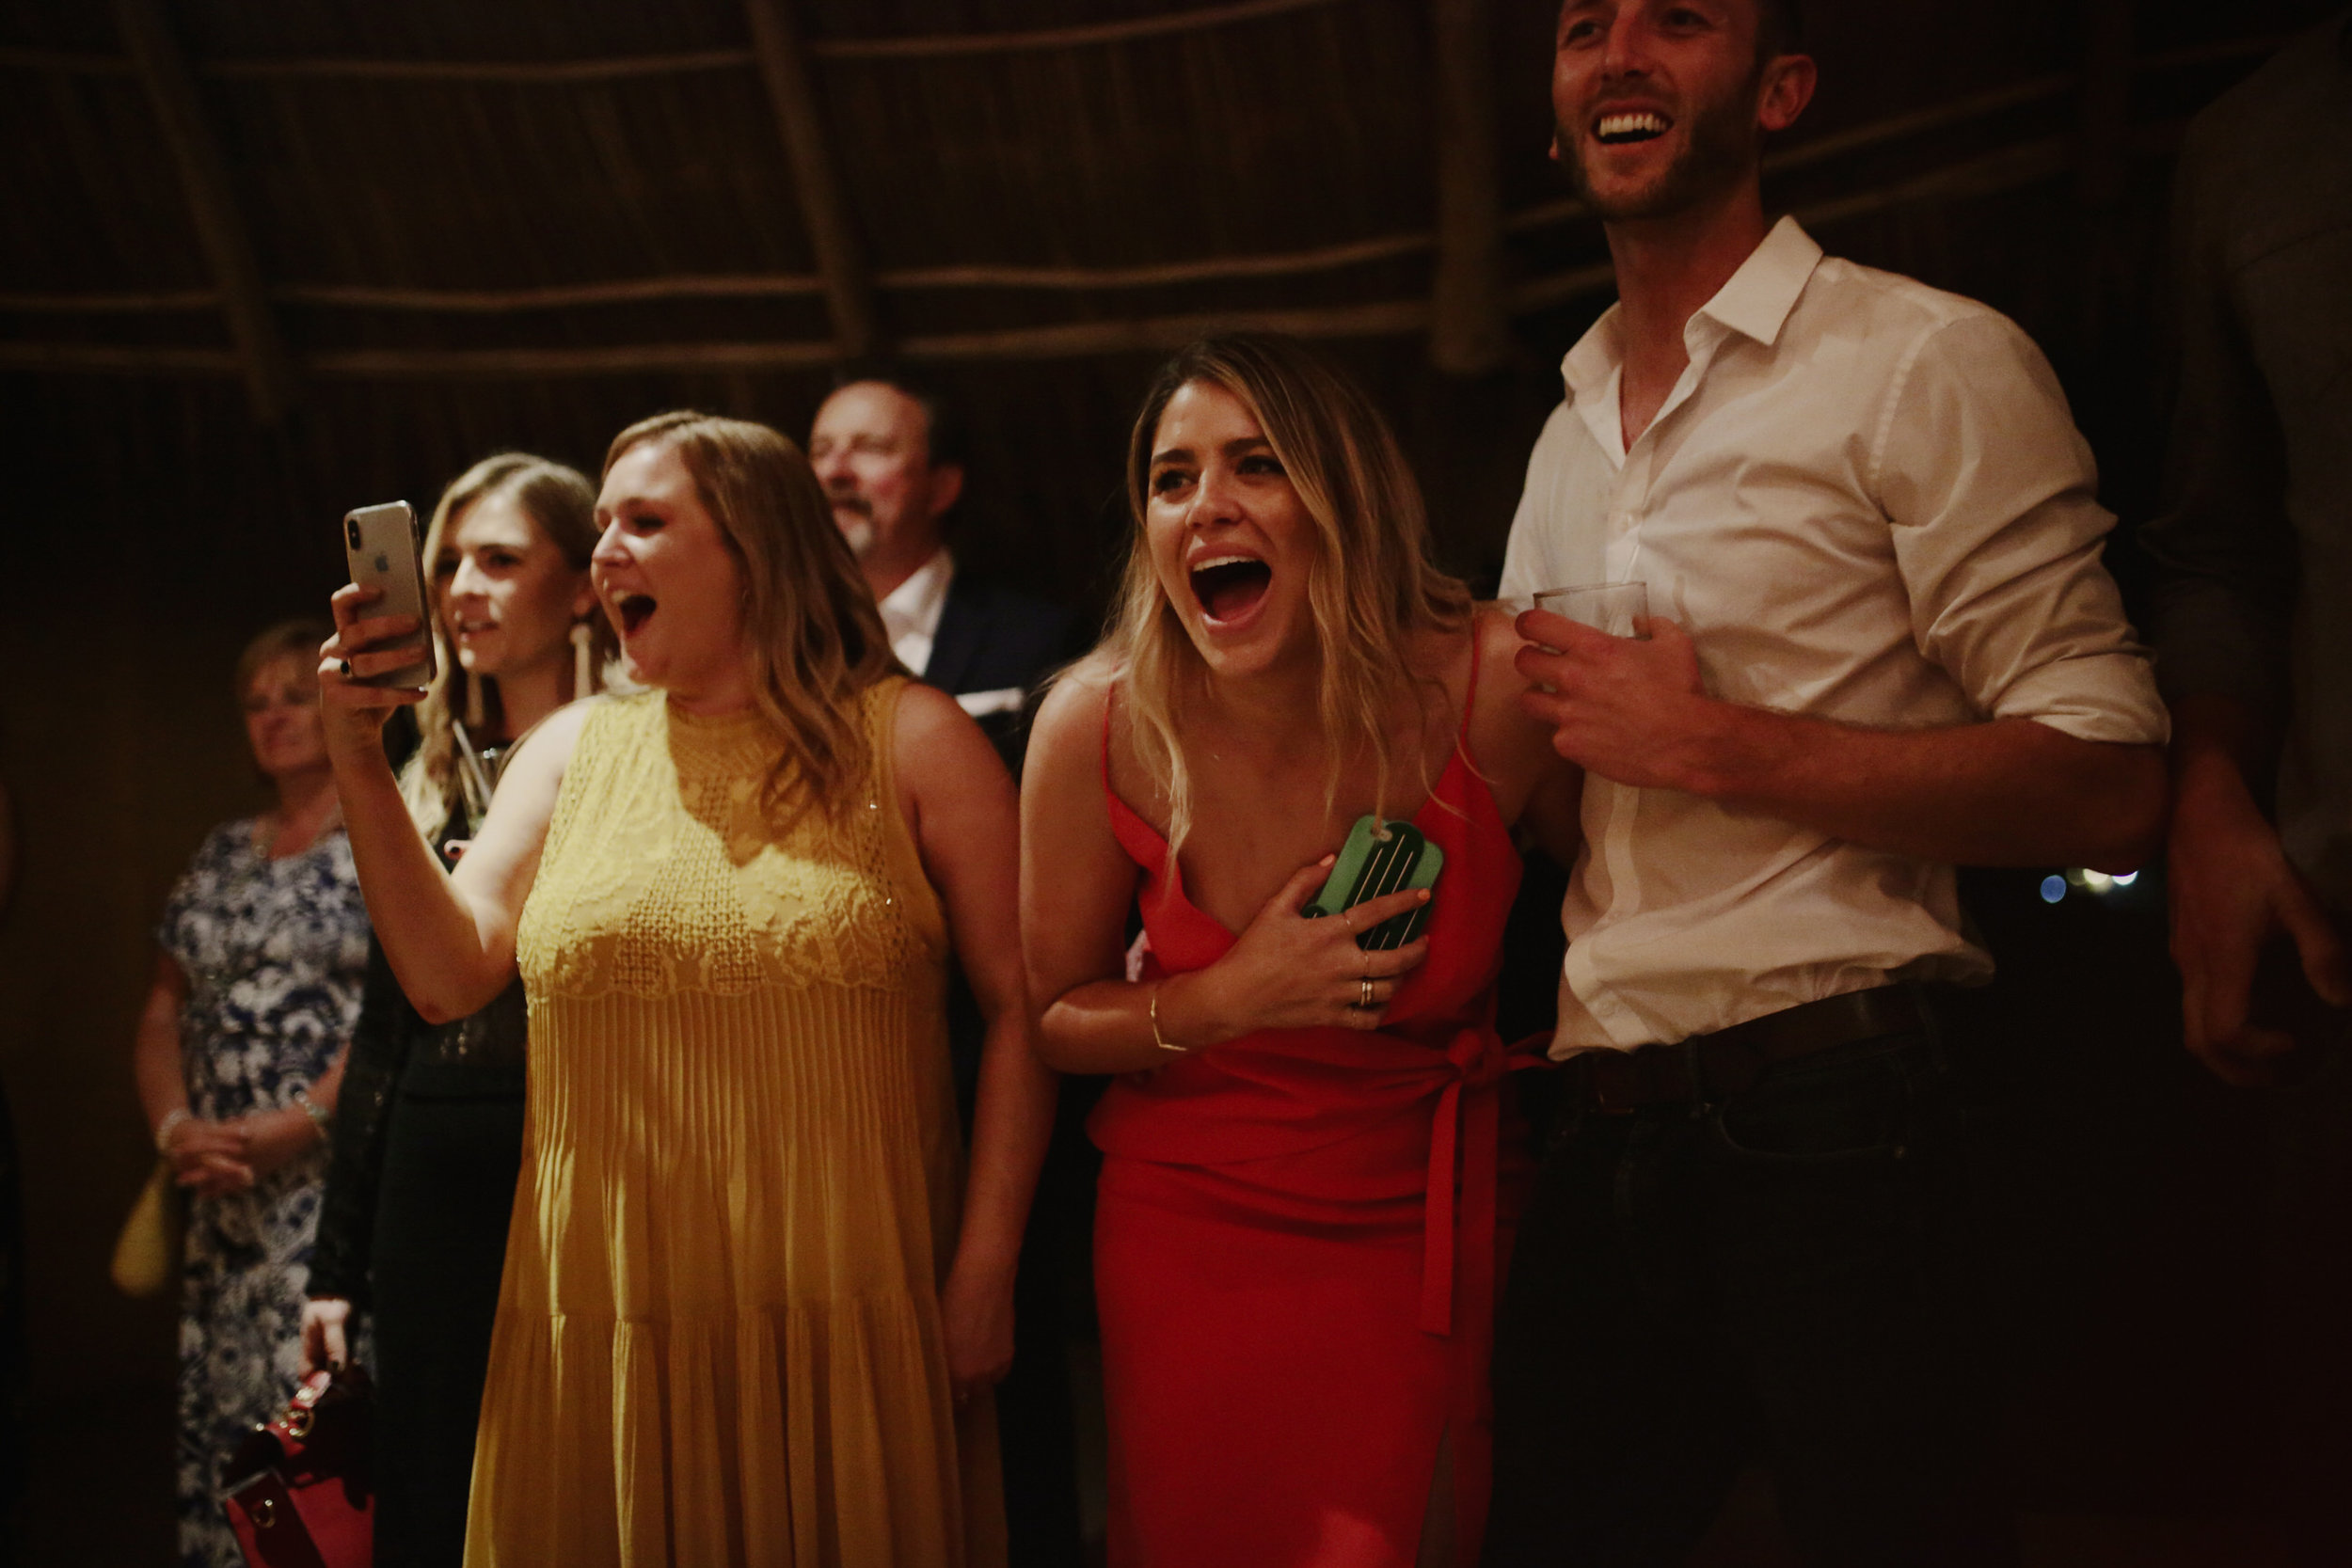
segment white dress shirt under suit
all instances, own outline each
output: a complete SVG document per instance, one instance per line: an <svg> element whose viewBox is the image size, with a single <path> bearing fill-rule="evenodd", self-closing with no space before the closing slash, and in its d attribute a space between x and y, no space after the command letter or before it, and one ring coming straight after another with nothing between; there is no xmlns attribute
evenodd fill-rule
<svg viewBox="0 0 2352 1568"><path fill-rule="evenodd" d="M1825 256L1793 220L1785 218L1684 330L1690 364L1648 428L1627 449L1620 425L1621 339L1613 307L1565 358L1567 395L1534 447L1502 578L1506 599L1558 586L1645 580L1651 613L1674 618L1692 636L1708 693L1744 705L1864 726L1936 727L2022 716L2089 741L2161 743L2167 717L2099 552L2113 517L2096 503L2094 465L2045 359L2015 324L1987 308L1905 278ZM1952 867L1858 847L1808 828L1673 790L1629 788L1592 775L1582 797L1583 847L1562 913L1568 946L1553 1053L1674 1041L1810 1001L1901 979L1980 979L1992 960L1964 932Z"/></svg>

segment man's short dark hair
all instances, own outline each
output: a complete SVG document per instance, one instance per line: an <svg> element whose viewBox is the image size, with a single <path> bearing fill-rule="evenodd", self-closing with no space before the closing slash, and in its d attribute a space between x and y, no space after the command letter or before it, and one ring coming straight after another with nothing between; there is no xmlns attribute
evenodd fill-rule
<svg viewBox="0 0 2352 1568"><path fill-rule="evenodd" d="M927 420L927 457L930 466L967 466L969 436L959 404L937 384L901 363L890 360L844 364L834 378L835 390L855 384L871 382L887 386L922 406Z"/></svg>
<svg viewBox="0 0 2352 1568"><path fill-rule="evenodd" d="M1758 0L1756 42L1758 66L1776 56L1803 52L1804 42L1801 0Z"/></svg>

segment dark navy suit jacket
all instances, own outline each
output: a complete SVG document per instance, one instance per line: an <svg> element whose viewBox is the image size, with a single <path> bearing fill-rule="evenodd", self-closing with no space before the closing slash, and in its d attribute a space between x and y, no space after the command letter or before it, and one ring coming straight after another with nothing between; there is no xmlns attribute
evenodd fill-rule
<svg viewBox="0 0 2352 1568"><path fill-rule="evenodd" d="M960 567L952 576L922 680L956 697L988 694L1000 700L975 717L1018 781L1028 730L1043 678L1085 650L1078 618L1064 609L970 575ZM961 1108L969 1128L985 1026L960 969L954 969L948 1003L950 1044Z"/></svg>
<svg viewBox="0 0 2352 1568"><path fill-rule="evenodd" d="M1078 620L1067 610L958 570L952 575L923 680L953 696L1019 692L997 710L979 714L977 720L1017 779L1039 685L1047 674L1084 651Z"/></svg>

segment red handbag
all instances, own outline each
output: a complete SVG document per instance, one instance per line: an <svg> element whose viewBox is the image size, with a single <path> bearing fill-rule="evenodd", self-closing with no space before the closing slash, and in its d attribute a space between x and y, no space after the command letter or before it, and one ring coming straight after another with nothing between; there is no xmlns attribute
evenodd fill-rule
<svg viewBox="0 0 2352 1568"><path fill-rule="evenodd" d="M371 1388L364 1370L356 1367L310 1373L275 1420L253 1429L223 1469L224 1499L230 1522L249 1568L370 1568L373 1558L373 1495L371 1483Z"/></svg>

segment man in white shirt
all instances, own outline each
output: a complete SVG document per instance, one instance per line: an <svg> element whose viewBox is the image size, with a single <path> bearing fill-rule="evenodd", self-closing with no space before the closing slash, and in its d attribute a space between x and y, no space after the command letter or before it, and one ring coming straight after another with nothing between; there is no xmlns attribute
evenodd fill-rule
<svg viewBox="0 0 2352 1568"><path fill-rule="evenodd" d="M1986 1449L1995 1401L1976 1359L1947 1048L1926 982L1982 979L1992 964L1963 927L1952 867L1962 863L2134 865L2153 847L2162 813L2164 712L2098 554L2107 528L2090 457L2042 356L2012 324L1975 303L1824 256L1792 221L1767 226L1757 183L1763 135L1793 123L1815 84L1788 0L1567 0L1554 63L1555 152L1607 227L1621 296L1564 362L1568 397L1538 440L1505 561L1504 594L1615 581L1647 584L1646 639L1614 638L1539 610L1522 616L1520 669L1548 689L1527 699L1586 777L1553 1054L1565 1059L1569 1106L1519 1237L1497 1350L1495 1563L1677 1563L1701 1537L1758 1433L1792 1533L1809 1562L2013 1563L2017 1544Z"/></svg>

